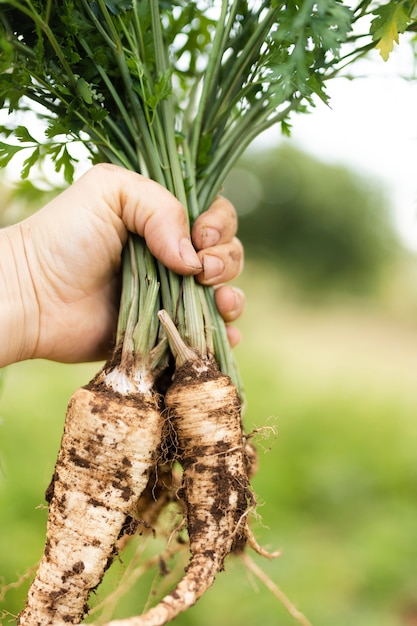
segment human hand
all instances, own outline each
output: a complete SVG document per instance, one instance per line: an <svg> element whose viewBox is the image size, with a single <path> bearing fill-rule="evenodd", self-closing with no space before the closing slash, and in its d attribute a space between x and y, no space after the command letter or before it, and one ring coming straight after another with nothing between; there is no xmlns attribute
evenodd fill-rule
<svg viewBox="0 0 417 626"><path fill-rule="evenodd" d="M2 232L2 277L5 294L12 294L14 317L13 332L7 334L7 324L0 327L5 334L0 365L27 358L45 358L66 362L86 361L106 357L116 326L121 254L129 230L144 237L151 252L165 265L179 274L194 275L201 284L217 286L237 276L243 264L243 248L235 236L237 225L236 214L230 203L223 198L218 198L211 208L196 220L191 235L194 247L191 243L183 207L168 191L151 180L113 165L102 164L94 167L48 205L28 219ZM216 304L226 323L236 320L243 310L244 298L240 290L223 285L215 290ZM239 340L239 331L228 325L229 342L234 346ZM4 308L7 304L2 298L2 318L8 315Z"/></svg>

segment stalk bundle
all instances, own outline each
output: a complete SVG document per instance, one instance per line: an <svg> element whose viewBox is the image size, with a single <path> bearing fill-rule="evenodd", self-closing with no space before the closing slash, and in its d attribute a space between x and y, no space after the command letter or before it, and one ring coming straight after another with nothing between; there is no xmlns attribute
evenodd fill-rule
<svg viewBox="0 0 417 626"><path fill-rule="evenodd" d="M305 111L315 95L327 101L324 85L340 66L364 53L372 43L361 44L351 33L353 24L366 16L369 2L359 2L355 9L349 9L339 0L327 0L284 3L262 0L199 1L113 0L0 0L0 103L12 112L34 107L47 126L44 140L39 140L24 126L0 128L5 137L15 136L21 143L0 143L0 164L5 165L21 150L29 151L21 173L25 178L33 165L50 158L70 183L75 169L71 142L82 142L93 163L107 161L145 174L169 189L186 208L190 224L209 207L239 156L259 133L278 122L288 133L290 113ZM71 398L53 481L48 496L50 506L45 553L19 621L20 625L78 624L87 610L88 593L98 585L123 536L138 526L138 502L144 517L154 504L148 494L159 492L148 480L158 474L158 463L182 462L183 476L179 497L185 504L191 560L184 578L172 592L146 614L126 622L134 626L164 624L192 604L210 586L229 553L243 550L246 542L263 554L250 532L248 518L256 503L248 481L253 469L252 451L244 435L241 417L243 392L222 321L216 309L212 290L168 271L150 255L141 239L131 236L126 247L118 332L113 353L97 377ZM178 449L162 460L162 451L170 448L165 437L167 423ZM148 514L152 524L170 496L162 489L161 503ZM169 380L168 389L160 385L162 373ZM341 46L347 42L347 52L341 55Z"/></svg>

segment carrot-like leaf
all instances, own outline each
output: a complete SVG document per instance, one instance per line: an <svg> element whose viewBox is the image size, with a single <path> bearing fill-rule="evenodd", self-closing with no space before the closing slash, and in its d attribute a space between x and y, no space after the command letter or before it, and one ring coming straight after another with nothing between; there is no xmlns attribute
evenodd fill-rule
<svg viewBox="0 0 417 626"><path fill-rule="evenodd" d="M394 44L399 42L399 34L404 33L411 20L410 14L411 10L410 4L414 4L407 1L399 1L401 2L387 4L375 9L374 13L376 16L373 20L371 26L371 32L373 40L377 42L376 47L384 61L387 61L394 47Z"/></svg>
<svg viewBox="0 0 417 626"><path fill-rule="evenodd" d="M14 145L8 144L0 141L0 167L6 167L16 154L20 152L25 146Z"/></svg>

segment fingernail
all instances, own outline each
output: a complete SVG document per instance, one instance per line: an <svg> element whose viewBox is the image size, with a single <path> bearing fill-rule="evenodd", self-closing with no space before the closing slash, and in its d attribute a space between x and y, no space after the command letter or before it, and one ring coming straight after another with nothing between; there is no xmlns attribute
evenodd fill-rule
<svg viewBox="0 0 417 626"><path fill-rule="evenodd" d="M203 265L204 279L206 280L213 279L221 274L224 270L224 265L223 261L219 258L215 256L209 255L204 255L203 260Z"/></svg>
<svg viewBox="0 0 417 626"><path fill-rule="evenodd" d="M234 302L232 306L228 312L230 314L234 314L238 310L241 305L242 298L244 297L244 294L242 290L234 286L231 288L234 295Z"/></svg>
<svg viewBox="0 0 417 626"><path fill-rule="evenodd" d="M220 234L218 230L214 228L209 227L205 228L204 228L202 233L203 245L205 248L214 246L219 242L220 238Z"/></svg>
<svg viewBox="0 0 417 626"><path fill-rule="evenodd" d="M201 262L196 252L189 239L184 238L180 240L179 248L179 252L182 259L185 264L186 265L193 268L197 270L201 270L202 266Z"/></svg>

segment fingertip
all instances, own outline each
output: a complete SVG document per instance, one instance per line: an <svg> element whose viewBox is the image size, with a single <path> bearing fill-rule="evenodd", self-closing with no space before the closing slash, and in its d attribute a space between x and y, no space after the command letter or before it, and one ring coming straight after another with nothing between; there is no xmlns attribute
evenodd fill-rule
<svg viewBox="0 0 417 626"><path fill-rule="evenodd" d="M179 243L179 254L184 264L191 274L196 274L202 271L203 266L198 255L191 242L187 237L183 237Z"/></svg>
<svg viewBox="0 0 417 626"><path fill-rule="evenodd" d="M213 247L231 240L237 231L237 216L235 208L227 199L222 196L218 196L214 201L211 206L198 217L194 223L192 230L192 240L197 250Z"/></svg>
<svg viewBox="0 0 417 626"><path fill-rule="evenodd" d="M217 307L225 322L231 322L236 320L243 312L245 301L244 293L241 289L227 285L223 285L215 289L215 298Z"/></svg>
<svg viewBox="0 0 417 626"><path fill-rule="evenodd" d="M240 331L237 327L228 325L227 324L226 329L227 335L229 343L231 347L232 348L236 347L241 341L242 340L242 336Z"/></svg>
<svg viewBox="0 0 417 626"><path fill-rule="evenodd" d="M201 228L193 227L192 235L193 241L198 251L215 246L221 241L221 234L218 228L203 225Z"/></svg>

